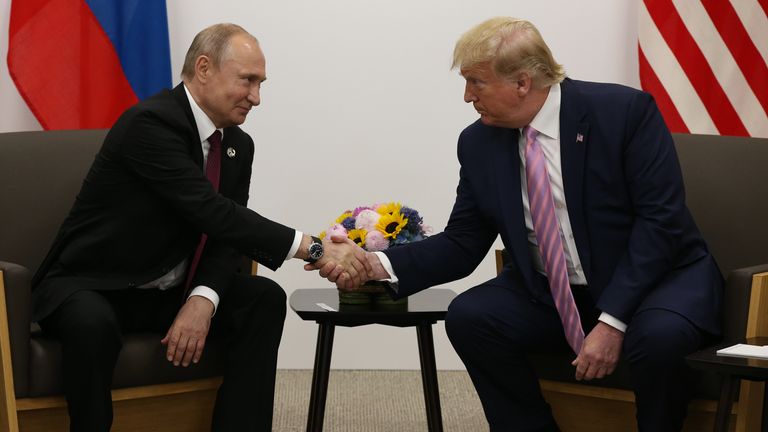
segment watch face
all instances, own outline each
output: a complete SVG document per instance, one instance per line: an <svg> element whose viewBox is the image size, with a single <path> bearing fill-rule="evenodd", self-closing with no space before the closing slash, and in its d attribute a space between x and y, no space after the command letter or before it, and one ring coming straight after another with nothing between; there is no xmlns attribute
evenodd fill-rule
<svg viewBox="0 0 768 432"><path fill-rule="evenodd" d="M320 259L323 255L323 245L319 243L314 243L310 245L309 250L309 257L314 260L316 260Z"/></svg>

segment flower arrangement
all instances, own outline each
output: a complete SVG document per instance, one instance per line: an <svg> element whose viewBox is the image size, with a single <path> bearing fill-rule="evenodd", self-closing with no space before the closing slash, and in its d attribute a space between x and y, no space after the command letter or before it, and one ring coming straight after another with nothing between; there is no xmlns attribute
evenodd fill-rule
<svg viewBox="0 0 768 432"><path fill-rule="evenodd" d="M335 235L348 237L365 250L371 252L384 250L399 245L423 240L431 232L431 228L423 224L423 219L415 209L404 206L397 202L370 205L343 212L327 230L320 233L320 238L330 237Z"/></svg>

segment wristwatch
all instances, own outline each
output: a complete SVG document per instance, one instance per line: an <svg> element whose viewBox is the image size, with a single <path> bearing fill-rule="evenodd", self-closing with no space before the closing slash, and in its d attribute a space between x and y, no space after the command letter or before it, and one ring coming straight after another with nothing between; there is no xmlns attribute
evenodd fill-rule
<svg viewBox="0 0 768 432"><path fill-rule="evenodd" d="M319 260L323 256L324 252L324 248L321 239L314 236L310 236L312 241L308 247L307 251L309 256L304 260L309 263L313 263Z"/></svg>

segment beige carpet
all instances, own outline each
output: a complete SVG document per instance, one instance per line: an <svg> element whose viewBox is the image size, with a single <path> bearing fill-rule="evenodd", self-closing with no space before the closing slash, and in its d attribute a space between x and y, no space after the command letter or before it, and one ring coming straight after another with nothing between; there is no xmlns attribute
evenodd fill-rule
<svg viewBox="0 0 768 432"><path fill-rule="evenodd" d="M323 431L328 432L406 432L427 431L424 397L419 371L343 370L332 370L330 375ZM466 371L438 371L438 377L444 432L481 432L489 430L478 397ZM308 412L312 370L278 370L273 432L305 432Z"/></svg>

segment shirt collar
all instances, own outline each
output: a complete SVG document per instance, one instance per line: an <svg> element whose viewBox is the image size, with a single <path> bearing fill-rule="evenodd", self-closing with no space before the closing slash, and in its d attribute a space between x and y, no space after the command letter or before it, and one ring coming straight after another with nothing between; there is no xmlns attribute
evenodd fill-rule
<svg viewBox="0 0 768 432"><path fill-rule="evenodd" d="M540 133L557 140L559 139L559 117L561 102L561 88L559 83L554 83L550 88L545 102L529 125Z"/></svg>
<svg viewBox="0 0 768 432"><path fill-rule="evenodd" d="M217 128L213 122L196 102L185 85L183 86L190 105L197 128L201 143L207 140ZM223 129L218 129L222 134L223 139Z"/></svg>

